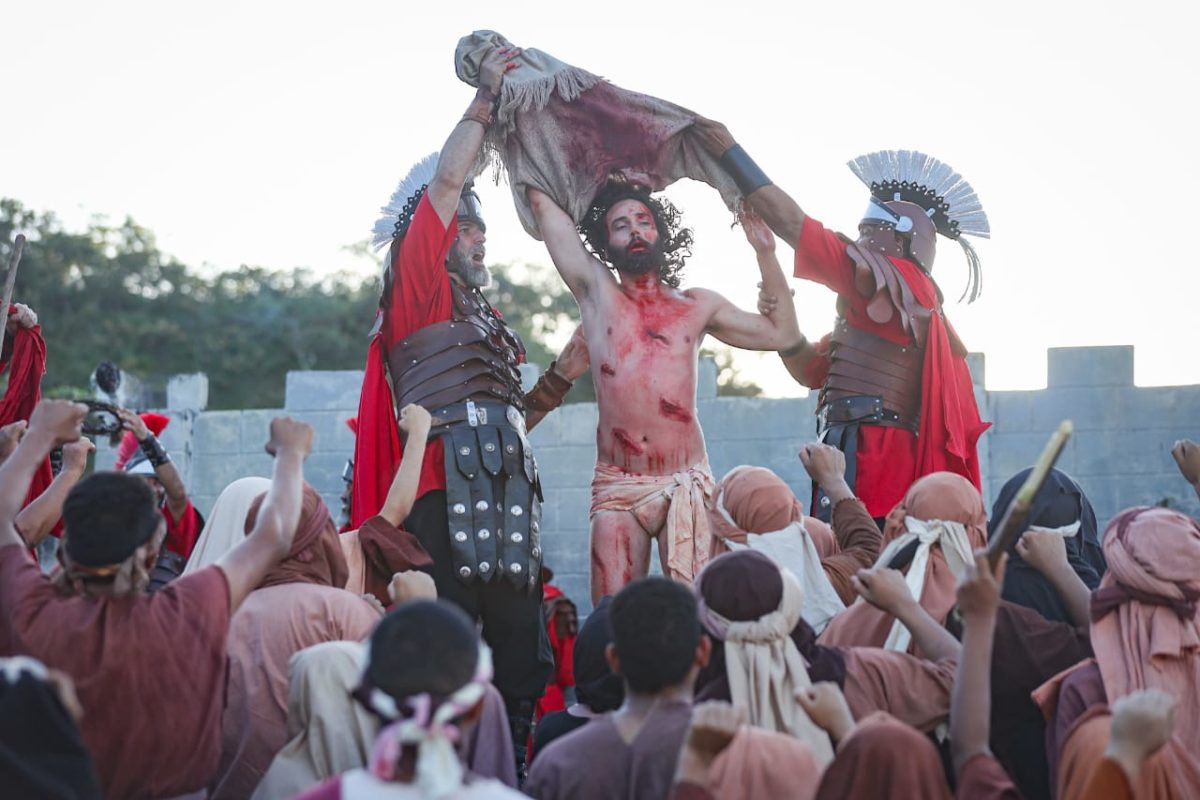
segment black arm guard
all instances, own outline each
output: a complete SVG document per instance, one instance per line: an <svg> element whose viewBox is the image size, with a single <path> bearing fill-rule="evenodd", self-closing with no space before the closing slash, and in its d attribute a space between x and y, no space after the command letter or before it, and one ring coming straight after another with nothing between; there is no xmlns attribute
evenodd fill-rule
<svg viewBox="0 0 1200 800"><path fill-rule="evenodd" d="M157 467L172 461L166 449L161 444L152 432L145 439L140 442L140 447L149 462L153 467Z"/></svg>
<svg viewBox="0 0 1200 800"><path fill-rule="evenodd" d="M733 144L719 159L721 165L733 179L744 195L748 195L761 188L773 183L739 144Z"/></svg>

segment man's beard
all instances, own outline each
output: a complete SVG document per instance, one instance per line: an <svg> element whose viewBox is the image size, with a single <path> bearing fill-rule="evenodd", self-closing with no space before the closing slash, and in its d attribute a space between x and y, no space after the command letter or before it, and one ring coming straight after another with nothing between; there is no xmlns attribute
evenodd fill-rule
<svg viewBox="0 0 1200 800"><path fill-rule="evenodd" d="M647 244L647 249L640 252L630 253L628 247L624 251L611 253L612 267L619 272L631 275L640 275L652 272L659 272L666 263L666 257L660 242L657 241L651 244Z"/></svg>
<svg viewBox="0 0 1200 800"><path fill-rule="evenodd" d="M491 280L490 272L484 264L475 262L471 257L465 255L456 248L452 248L447 258L447 270L453 274L457 274L468 287L481 289L490 286Z"/></svg>

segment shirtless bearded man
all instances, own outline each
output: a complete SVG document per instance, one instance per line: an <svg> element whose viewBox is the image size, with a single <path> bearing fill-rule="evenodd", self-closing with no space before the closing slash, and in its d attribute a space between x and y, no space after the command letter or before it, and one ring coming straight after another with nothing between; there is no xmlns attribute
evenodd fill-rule
<svg viewBox="0 0 1200 800"><path fill-rule="evenodd" d="M706 333L744 350L787 350L801 339L793 316L765 316L740 310L718 293L703 289L678 289L680 271L691 244L691 231L678 229L678 210L634 183L612 183L599 193L580 227L545 194L530 187L529 200L552 259L579 304L594 377L599 414L591 519L591 591L593 603L649 571L651 539L657 539L664 572L674 579L690 583L709 557L711 542L705 511L713 486L703 435L696 417L697 352ZM765 291L788 292L787 281L774 256L774 238L760 219L744 220L748 238L757 251ZM579 239L582 232L591 251Z"/></svg>

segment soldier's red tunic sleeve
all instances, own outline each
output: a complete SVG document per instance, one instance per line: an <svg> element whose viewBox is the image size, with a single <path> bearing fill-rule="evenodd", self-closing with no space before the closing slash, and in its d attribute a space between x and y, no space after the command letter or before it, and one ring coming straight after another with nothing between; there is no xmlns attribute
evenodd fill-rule
<svg viewBox="0 0 1200 800"><path fill-rule="evenodd" d="M443 224L425 193L419 202L408 230L397 248L391 265L392 275L391 303L385 314L385 344L388 348L415 331L430 324L449 319L452 313L452 302L449 274L445 268L446 257L457 235L457 217L452 217L448 226Z"/></svg>
<svg viewBox="0 0 1200 800"><path fill-rule="evenodd" d="M445 260L457 234L456 217L447 226L442 223L426 194L420 200L408 230L397 248L391 265L392 275L391 293L380 331L370 342L359 406L351 505L351 528L358 528L369 518L378 514L402 457L402 452L393 399L386 372L386 352L397 342L428 325L449 319L452 315L453 301ZM435 440L426 447L417 495L445 487L444 457L440 440Z"/></svg>
<svg viewBox="0 0 1200 800"><path fill-rule="evenodd" d="M854 264L846 252L846 242L836 233L827 229L818 221L806 216L801 229L801 234L795 249L794 276L823 284L840 295L856 296L854 285Z"/></svg>

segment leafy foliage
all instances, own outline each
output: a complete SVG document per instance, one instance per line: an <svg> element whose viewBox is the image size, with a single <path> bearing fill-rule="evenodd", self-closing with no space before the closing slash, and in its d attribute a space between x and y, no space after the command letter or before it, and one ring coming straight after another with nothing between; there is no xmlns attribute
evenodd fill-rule
<svg viewBox="0 0 1200 800"><path fill-rule="evenodd" d="M202 371L210 377L210 408L227 409L281 407L287 370L361 369L380 291L378 277L347 269L319 278L306 270L275 271L252 265L206 277L158 250L153 234L127 218L119 224L95 220L82 232L66 231L54 214L33 212L12 199L0 199L0 264L7 263L8 249L17 231L28 236L14 300L30 305L40 316L49 354L43 391L50 396L80 397L88 394L88 380L99 361L110 360L151 386L163 386L169 375ZM577 305L556 274L543 266L513 264L496 266L487 296L525 340L529 361L545 368L556 355L546 341L564 342L578 318ZM722 393L757 393L757 387L740 383L726 353L717 355ZM595 399L591 379L585 375L568 396L569 403Z"/></svg>

